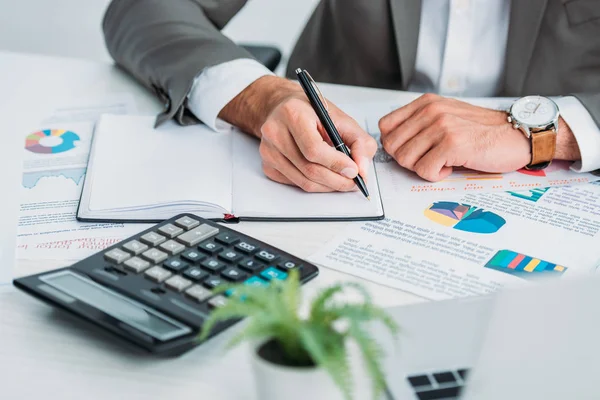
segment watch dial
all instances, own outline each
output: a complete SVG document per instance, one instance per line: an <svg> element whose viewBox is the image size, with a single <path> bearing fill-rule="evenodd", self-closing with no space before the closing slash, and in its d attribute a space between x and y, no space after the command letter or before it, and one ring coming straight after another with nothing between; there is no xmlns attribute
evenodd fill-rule
<svg viewBox="0 0 600 400"><path fill-rule="evenodd" d="M554 102L546 97L538 96L527 96L516 101L511 108L511 113L518 123L525 124L529 126L541 126L550 124L554 121L558 113L558 108Z"/></svg>

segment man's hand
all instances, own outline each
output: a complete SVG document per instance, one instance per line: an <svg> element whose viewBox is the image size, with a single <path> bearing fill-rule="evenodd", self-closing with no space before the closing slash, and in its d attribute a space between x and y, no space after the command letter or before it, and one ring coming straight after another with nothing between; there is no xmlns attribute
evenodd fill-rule
<svg viewBox="0 0 600 400"><path fill-rule="evenodd" d="M329 112L342 138L351 150L352 159L332 147L328 136L300 86L295 83L279 77L266 76L257 80L230 102L219 114L220 118L260 138L260 152L263 162L263 170L267 177L280 183L297 186L310 192L352 191L356 188L353 179L359 172L363 178L367 176L370 163L378 146L373 138L363 131L355 121L329 102Z"/></svg>
<svg viewBox="0 0 600 400"><path fill-rule="evenodd" d="M426 180L437 181L444 179L452 172L452 167L458 166L485 172L508 172L522 168L531 161L531 150L529 141L520 130L514 129L507 121L506 113L477 106L432 94L425 94L409 104L383 117L379 122L382 143L386 151L402 166L413 171ZM556 158L575 160L580 153L569 127L560 119Z"/></svg>

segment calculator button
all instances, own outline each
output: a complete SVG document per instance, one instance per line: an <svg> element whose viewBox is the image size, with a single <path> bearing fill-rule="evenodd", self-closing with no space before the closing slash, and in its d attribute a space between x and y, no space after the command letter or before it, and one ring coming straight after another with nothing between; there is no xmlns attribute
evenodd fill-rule
<svg viewBox="0 0 600 400"><path fill-rule="evenodd" d="M236 249L248 254L251 254L260 249L256 246L251 244L244 241L241 242L235 245Z"/></svg>
<svg viewBox="0 0 600 400"><path fill-rule="evenodd" d="M172 277L165 281L165 285L169 288L178 292L182 291L191 285L192 283L191 281L180 276L177 275Z"/></svg>
<svg viewBox="0 0 600 400"><path fill-rule="evenodd" d="M104 258L117 264L119 264L126 260L130 258L131 256L130 254L124 251L117 248L111 250L104 254Z"/></svg>
<svg viewBox="0 0 600 400"><path fill-rule="evenodd" d="M226 269L221 273L222 276L231 281L237 282L246 279L247 275L247 274L234 267L230 267Z"/></svg>
<svg viewBox="0 0 600 400"><path fill-rule="evenodd" d="M207 258L207 256L199 252L200 251L190 249L186 251L181 254L181 257L193 263L197 263Z"/></svg>
<svg viewBox="0 0 600 400"><path fill-rule="evenodd" d="M205 242L198 246L199 248L200 249L205 251L211 254L213 254L223 249L222 248L221 246L211 241L207 241L209 242Z"/></svg>
<svg viewBox="0 0 600 400"><path fill-rule="evenodd" d="M243 256L242 255L231 250L224 250L219 254L219 258L223 259L230 262L237 262L243 258Z"/></svg>
<svg viewBox="0 0 600 400"><path fill-rule="evenodd" d="M151 246L156 246L165 241L166 239L165 237L155 232L149 232L144 235L140 238L142 242L143 242Z"/></svg>
<svg viewBox="0 0 600 400"><path fill-rule="evenodd" d="M303 265L299 264L298 264L292 261L283 261L278 264L278 266L282 269L287 270L291 270L297 268L299 268Z"/></svg>
<svg viewBox="0 0 600 400"><path fill-rule="evenodd" d="M201 266L211 271L216 272L217 272L225 268L225 264L223 264L223 263L213 259L210 259L203 262L202 262Z"/></svg>
<svg viewBox="0 0 600 400"><path fill-rule="evenodd" d="M179 227L169 223L164 225L159 228L158 229L159 232L169 238L173 238L177 236L183 232L183 229Z"/></svg>
<svg viewBox="0 0 600 400"><path fill-rule="evenodd" d="M255 260L251 258L249 258L240 262L238 265L242 268L250 272L254 272L263 268L265 264L262 264Z"/></svg>
<svg viewBox="0 0 600 400"><path fill-rule="evenodd" d="M167 259L168 255L164 252L157 249L150 249L143 253L142 252L142 257L154 263L154 264L158 264L162 262Z"/></svg>
<svg viewBox="0 0 600 400"><path fill-rule="evenodd" d="M232 245L238 242L239 241L239 237L228 232L223 232L216 237L215 240L223 244L228 245Z"/></svg>
<svg viewBox="0 0 600 400"><path fill-rule="evenodd" d="M171 272L168 271L158 266L155 266L145 271L144 275L154 281L159 283L162 282L168 278L172 275Z"/></svg>
<svg viewBox="0 0 600 400"><path fill-rule="evenodd" d="M176 225L186 230L190 230L190 229L194 228L200 224L200 222L190 217L181 217L174 222L175 224Z"/></svg>
<svg viewBox="0 0 600 400"><path fill-rule="evenodd" d="M196 282L204 280L208 275L208 273L204 271L197 267L193 267L186 270L183 274L184 276Z"/></svg>
<svg viewBox="0 0 600 400"><path fill-rule="evenodd" d="M205 288L198 285L193 285L185 291L185 294L190 297L198 301L199 302L201 302L207 299L212 295L211 291Z"/></svg>
<svg viewBox="0 0 600 400"><path fill-rule="evenodd" d="M162 243L159 247L167 252L172 255L178 254L179 253L186 249L186 247L182 244L173 240L169 240L166 242Z"/></svg>
<svg viewBox="0 0 600 400"><path fill-rule="evenodd" d="M215 288L225 283L225 281L221 278L214 276L210 276L209 278L205 280L204 285L210 288Z"/></svg>
<svg viewBox="0 0 600 400"><path fill-rule="evenodd" d="M183 270L189 266L187 263L182 261L178 259L170 259L163 263L164 268L168 269L174 272L179 272Z"/></svg>
<svg viewBox="0 0 600 400"><path fill-rule="evenodd" d="M128 270L137 273L139 273L150 267L151 264L149 262L138 257L134 257L124 262L124 267Z"/></svg>
<svg viewBox="0 0 600 400"><path fill-rule="evenodd" d="M215 235L219 232L219 229L207 224L203 224L177 237L177 240L183 243L187 246L194 246L206 239Z"/></svg>
<svg viewBox="0 0 600 400"><path fill-rule="evenodd" d="M276 253L271 253L265 250L262 250L256 254L257 258L267 262L275 262L279 257Z"/></svg>
<svg viewBox="0 0 600 400"><path fill-rule="evenodd" d="M148 246L136 240L133 240L128 242L123 245L123 248L134 255L138 255L144 251L148 249Z"/></svg>
<svg viewBox="0 0 600 400"><path fill-rule="evenodd" d="M281 280L285 280L286 279L288 274L273 267L270 267L262 271L260 275L264 278L268 280L275 279Z"/></svg>
<svg viewBox="0 0 600 400"><path fill-rule="evenodd" d="M208 303L212 308L217 308L222 307L226 305L227 301L226 297L225 297L221 295L217 295L209 300Z"/></svg>
<svg viewBox="0 0 600 400"><path fill-rule="evenodd" d="M252 276L252 277L245 281L244 284L250 286L258 286L263 287L268 286L268 282L261 278L256 276Z"/></svg>

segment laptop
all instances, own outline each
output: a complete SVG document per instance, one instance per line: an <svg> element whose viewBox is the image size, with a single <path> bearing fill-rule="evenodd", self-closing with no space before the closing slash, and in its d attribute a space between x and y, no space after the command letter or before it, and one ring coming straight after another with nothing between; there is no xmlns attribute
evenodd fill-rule
<svg viewBox="0 0 600 400"><path fill-rule="evenodd" d="M389 351L385 363L388 382L388 398L397 399L439 400L444 399L489 400L531 400L600 399L600 279L596 276L584 279L556 281L518 289L506 290L492 297L469 298L416 304L388 310L403 330L395 346L379 330L376 335Z"/></svg>

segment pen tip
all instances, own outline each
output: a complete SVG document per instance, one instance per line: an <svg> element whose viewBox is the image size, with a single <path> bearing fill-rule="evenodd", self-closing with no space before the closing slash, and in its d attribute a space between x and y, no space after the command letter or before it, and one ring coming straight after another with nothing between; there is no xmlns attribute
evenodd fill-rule
<svg viewBox="0 0 600 400"><path fill-rule="evenodd" d="M370 202L371 199L370 196L367 196L367 198Z"/></svg>

